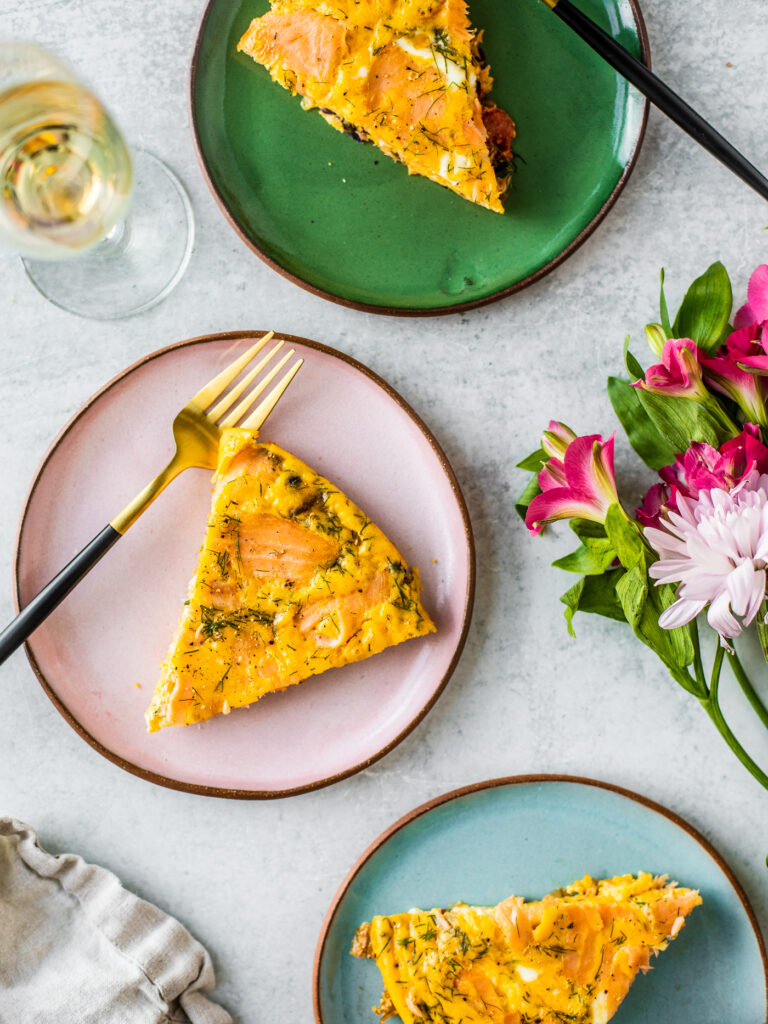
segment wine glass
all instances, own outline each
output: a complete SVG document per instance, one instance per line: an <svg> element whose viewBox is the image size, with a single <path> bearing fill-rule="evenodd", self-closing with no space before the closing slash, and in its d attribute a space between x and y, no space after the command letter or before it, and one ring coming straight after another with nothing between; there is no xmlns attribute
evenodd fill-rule
<svg viewBox="0 0 768 1024"><path fill-rule="evenodd" d="M70 312L97 319L115 319L144 311L163 299L179 281L188 263L194 238L194 222L189 198L176 176L156 156L136 148L132 155L111 118L94 94L77 81L64 63L35 45L4 41L0 45L0 240L20 253L28 278L47 299Z"/></svg>

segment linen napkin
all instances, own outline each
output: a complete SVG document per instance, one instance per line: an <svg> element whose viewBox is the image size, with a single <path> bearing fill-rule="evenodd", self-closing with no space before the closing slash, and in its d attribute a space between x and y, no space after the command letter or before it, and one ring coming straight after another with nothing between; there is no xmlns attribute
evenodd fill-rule
<svg viewBox="0 0 768 1024"><path fill-rule="evenodd" d="M209 954L178 921L123 888L117 876L72 854L53 856L40 847L35 830L12 818L0 818L0 1024L233 1024L229 1014L206 997L216 982Z"/></svg>

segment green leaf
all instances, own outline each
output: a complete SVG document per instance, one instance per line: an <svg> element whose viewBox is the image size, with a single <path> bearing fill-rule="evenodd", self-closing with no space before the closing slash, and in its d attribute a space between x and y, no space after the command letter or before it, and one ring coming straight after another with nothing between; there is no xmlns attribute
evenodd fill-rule
<svg viewBox="0 0 768 1024"><path fill-rule="evenodd" d="M648 593L648 578L645 570L637 566L624 574L617 584L616 589L617 596L621 604L624 616L636 633L642 618Z"/></svg>
<svg viewBox="0 0 768 1024"><path fill-rule="evenodd" d="M691 338L703 349L708 352L717 345L729 321L733 305L733 296L731 284L728 274L723 264L718 261L710 266L701 277L697 278L688 290L673 325L673 330L675 338Z"/></svg>
<svg viewBox="0 0 768 1024"><path fill-rule="evenodd" d="M644 379L645 372L639 362L629 350L630 335L627 335L624 343L624 359L626 368L629 375L634 380Z"/></svg>
<svg viewBox="0 0 768 1024"><path fill-rule="evenodd" d="M541 489L535 476L533 476L515 504L516 510L521 519L525 520L526 514L528 507L535 497L541 493Z"/></svg>
<svg viewBox="0 0 768 1024"><path fill-rule="evenodd" d="M661 395L635 388L643 407L659 432L666 440L675 453L687 451L692 441L699 441L707 443L716 448L733 435L702 405L694 399L682 397Z"/></svg>
<svg viewBox="0 0 768 1024"><path fill-rule="evenodd" d="M626 569L630 570L642 563L643 570L645 566L644 556L646 551L637 522L628 519L619 505L615 503L608 510L605 521L607 535L621 563Z"/></svg>
<svg viewBox="0 0 768 1024"><path fill-rule="evenodd" d="M616 591L626 618L638 638L659 656L669 670L680 682L680 670L693 661L694 654L688 630L684 628L669 630L661 628L658 622L660 614L674 599L674 592L668 585L658 588L651 585L644 565L638 565L623 576L617 583Z"/></svg>
<svg viewBox="0 0 768 1024"><path fill-rule="evenodd" d="M678 667L683 668L694 661L694 652L689 630L683 627L662 631L668 639L672 656L672 664ZM658 620L658 616L675 601L676 595L675 588L669 584L653 587L651 592Z"/></svg>
<svg viewBox="0 0 768 1024"><path fill-rule="evenodd" d="M616 557L616 553L611 542L608 538L585 537L581 547L574 552L557 560L552 563L554 567L567 571L589 576L602 575L611 565Z"/></svg>
<svg viewBox="0 0 768 1024"><path fill-rule="evenodd" d="M669 313L664 289L665 277L665 270L661 267L660 276L660 316L661 324L667 339L672 338L672 331L670 323Z"/></svg>
<svg viewBox="0 0 768 1024"><path fill-rule="evenodd" d="M573 626L573 617L577 611L601 615L619 621L625 621L625 617L620 603L616 595L616 585L623 570L615 570L600 576L586 576L580 580L564 594L560 597L560 601L567 606L564 613L570 635L575 637Z"/></svg>
<svg viewBox="0 0 768 1024"><path fill-rule="evenodd" d="M542 465L550 458L540 447L518 463L516 468L532 472L538 472Z"/></svg>
<svg viewBox="0 0 768 1024"><path fill-rule="evenodd" d="M575 518L570 520L569 524L572 531L580 538L605 538L607 535L603 524L590 520L579 518Z"/></svg>
<svg viewBox="0 0 768 1024"><path fill-rule="evenodd" d="M607 387L608 395L615 412L627 435L629 442L640 457L651 469L658 470L673 462L676 452L657 428L643 407L639 396L641 392L624 380L614 377L609 377Z"/></svg>

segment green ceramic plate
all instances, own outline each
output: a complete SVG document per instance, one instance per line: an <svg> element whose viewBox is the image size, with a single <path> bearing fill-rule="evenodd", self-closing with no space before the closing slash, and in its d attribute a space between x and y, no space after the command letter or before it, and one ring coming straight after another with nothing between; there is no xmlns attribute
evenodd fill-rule
<svg viewBox="0 0 768 1024"><path fill-rule="evenodd" d="M212 189L232 225L257 254L294 282L335 301L375 312L424 315L480 305L527 285L558 265L586 238L607 212L630 174L644 132L647 103L538 0L471 0L472 23L485 30L483 45L495 79L493 98L513 115L518 125L517 153L521 156L504 217L476 207L426 179L414 177L371 145L362 145L330 128L316 112L303 112L299 100L270 80L267 71L236 50L237 41L252 19L269 9L269 0L211 0L202 21L191 67L191 119L200 161ZM579 5L632 52L649 60L647 36L636 0L579 0Z"/></svg>

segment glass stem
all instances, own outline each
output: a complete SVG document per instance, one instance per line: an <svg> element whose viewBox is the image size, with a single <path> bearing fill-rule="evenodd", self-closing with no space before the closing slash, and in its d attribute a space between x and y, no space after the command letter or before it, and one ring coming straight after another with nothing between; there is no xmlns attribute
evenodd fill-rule
<svg viewBox="0 0 768 1024"><path fill-rule="evenodd" d="M115 225L93 249L103 257L107 256L120 250L128 230L127 219L126 215L122 220L118 221Z"/></svg>

